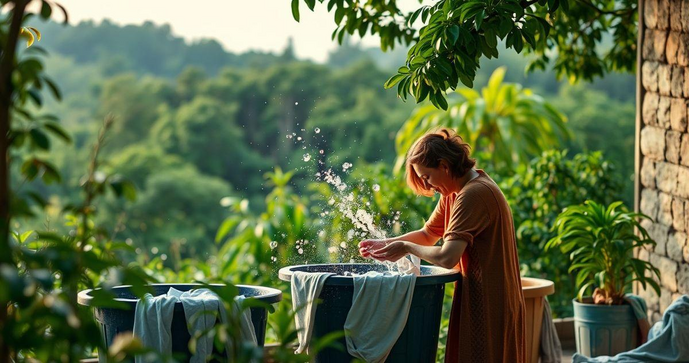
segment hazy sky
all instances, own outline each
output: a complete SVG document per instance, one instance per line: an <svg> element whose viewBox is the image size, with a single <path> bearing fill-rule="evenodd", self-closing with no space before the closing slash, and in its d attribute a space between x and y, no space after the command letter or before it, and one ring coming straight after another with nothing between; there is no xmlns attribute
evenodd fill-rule
<svg viewBox="0 0 689 363"><path fill-rule="evenodd" d="M289 37L293 37L297 56L324 62L329 51L337 45L330 38L335 26L332 14L328 14L324 4L317 4L315 12L311 12L302 1L300 8L301 18L300 24L293 20L291 13L290 0L196 0L192 1L174 0L58 0L67 10L70 16L70 23L74 24L82 20L92 19L98 22L107 18L118 24L140 24L148 19L157 24L167 23L171 25L174 34L190 40L209 37L217 39L228 51L239 52L250 50L281 51L285 46ZM401 0L406 9L419 7L418 0ZM378 39L370 36L363 41L365 45L378 45Z"/></svg>

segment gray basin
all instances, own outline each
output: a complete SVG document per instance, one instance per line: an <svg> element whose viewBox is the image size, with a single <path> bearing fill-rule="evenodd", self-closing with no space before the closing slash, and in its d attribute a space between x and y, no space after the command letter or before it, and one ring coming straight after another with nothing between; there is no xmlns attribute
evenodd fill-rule
<svg viewBox="0 0 689 363"><path fill-rule="evenodd" d="M387 362L435 362L438 342L444 294L445 283L456 282L461 283L461 273L457 270L453 270L432 266L421 266L421 275L417 278L407 323L403 331L388 357ZM317 307L313 335L314 340L336 331L342 331L348 313L351 307L353 292L353 277L342 275L346 272L365 273L369 271L387 272L386 266L373 264L318 264L311 265L288 266L279 270L279 279L289 282L294 271L313 272L330 272L338 274L327 279L319 297L322 301ZM329 348L317 353L316 362L350 363L354 358L345 351ZM346 348L345 338L341 338L340 343Z"/></svg>

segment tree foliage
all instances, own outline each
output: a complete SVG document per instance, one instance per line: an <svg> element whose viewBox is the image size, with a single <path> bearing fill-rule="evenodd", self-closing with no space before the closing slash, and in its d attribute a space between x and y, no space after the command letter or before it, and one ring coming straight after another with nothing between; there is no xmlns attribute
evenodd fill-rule
<svg viewBox="0 0 689 363"><path fill-rule="evenodd" d="M407 152L414 142L431 129L441 127L453 128L475 150L474 156L487 163L486 167L494 171L511 172L520 164L528 163L530 159L547 150L557 147L569 139L570 133L565 124L566 118L542 98L528 89L522 89L520 84L503 83L505 68L498 68L491 77L487 86L480 92L466 88L455 90L459 97L451 99L451 103L447 111L437 109L431 105L419 106L398 132L396 140L397 157L396 170L401 170Z"/></svg>
<svg viewBox="0 0 689 363"><path fill-rule="evenodd" d="M334 14L336 28L331 36L342 44L345 34L379 35L382 50L392 49L399 42L409 47L407 60L385 84L386 89L397 85L397 94L404 100L410 94L418 103L428 98L438 108L447 109L445 94L448 89L456 89L460 83L471 89L482 57L493 58L498 57L498 41L504 41L507 48L534 55L534 60L526 69L543 69L552 61L559 77L567 76L572 82L579 79L590 80L611 71L633 71L636 57L636 29L637 5L635 1L595 0L438 0L432 5L422 5L414 11L404 12L396 3L383 0L291 0L293 19L300 21L300 3L305 3L313 11L318 1ZM616 45L610 47L600 47L606 34L611 34ZM420 22L421 26L417 31L416 25Z"/></svg>

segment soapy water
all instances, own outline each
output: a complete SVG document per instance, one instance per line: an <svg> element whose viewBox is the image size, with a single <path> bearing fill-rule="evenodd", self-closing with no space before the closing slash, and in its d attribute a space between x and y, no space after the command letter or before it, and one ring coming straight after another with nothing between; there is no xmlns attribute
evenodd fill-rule
<svg viewBox="0 0 689 363"><path fill-rule="evenodd" d="M346 240L339 243L334 243L326 249L331 260L339 257L339 262L355 262L352 255L348 261L342 258L347 251L355 250L354 254L358 255L358 241L368 239L383 239L387 237L387 233L375 224L375 214L366 208L372 206L370 202L362 202L362 196L380 192L381 188L379 184L374 184L369 191L363 182L356 186L348 185L335 170L336 166L326 168L323 149L319 149L315 158L310 152L305 153L301 160L308 165L301 165L297 168L307 170L310 165L315 163L319 171L314 174L316 180L325 182L332 187L334 194L325 204L320 214L321 219L327 224L336 218L344 219L352 224L352 228L343 233ZM370 259L372 263L385 266L389 272L401 272L418 271L419 260L411 255L396 262L382 261ZM291 140L296 144L301 144L303 150L307 150L307 138L293 133L287 135L286 139ZM296 241L295 249L299 256L304 255L307 241ZM341 164L342 171L345 175L351 172L354 165L350 162L346 161ZM320 129L316 127L313 131L316 137L325 138ZM327 241L325 230L321 230L318 234L321 241ZM400 211L393 212L394 223L399 223ZM271 250L275 250L276 244L271 243ZM315 249L317 244L313 243L310 247ZM314 154L318 148L313 147ZM307 130L301 128L302 133Z"/></svg>

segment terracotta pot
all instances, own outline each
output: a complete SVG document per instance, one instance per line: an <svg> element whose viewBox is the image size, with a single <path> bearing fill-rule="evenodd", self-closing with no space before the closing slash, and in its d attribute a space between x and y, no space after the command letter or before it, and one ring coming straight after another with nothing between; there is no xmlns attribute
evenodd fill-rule
<svg viewBox="0 0 689 363"><path fill-rule="evenodd" d="M526 330L527 362L532 363L538 363L539 357L539 352L541 328L543 319L543 312L545 300L545 296L550 295L554 293L554 283L548 280L535 278L521 277L522 289L526 306Z"/></svg>

